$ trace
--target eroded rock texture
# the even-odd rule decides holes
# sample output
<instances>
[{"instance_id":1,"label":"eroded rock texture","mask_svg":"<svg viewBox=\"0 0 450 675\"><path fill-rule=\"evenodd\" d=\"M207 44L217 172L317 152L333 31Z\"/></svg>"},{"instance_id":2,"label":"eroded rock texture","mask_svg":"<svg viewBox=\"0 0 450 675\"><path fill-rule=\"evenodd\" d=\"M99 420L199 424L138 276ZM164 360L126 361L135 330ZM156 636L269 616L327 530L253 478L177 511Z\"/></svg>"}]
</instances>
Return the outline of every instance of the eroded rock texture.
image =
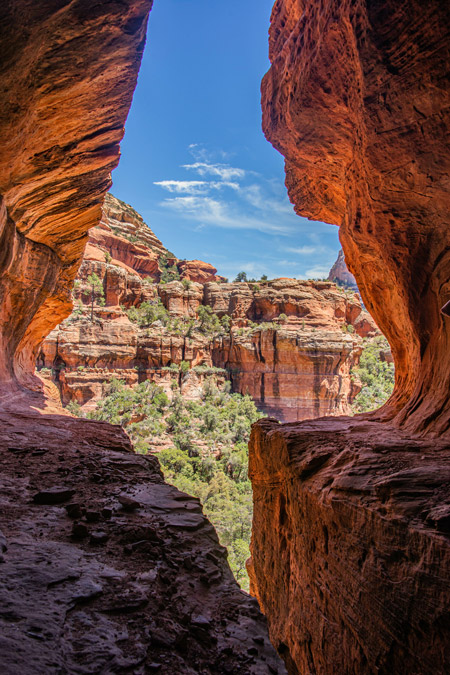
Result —
<instances>
[{"instance_id":1,"label":"eroded rock texture","mask_svg":"<svg viewBox=\"0 0 450 675\"><path fill-rule=\"evenodd\" d=\"M0 300L0 381L13 385L18 380L24 383L33 372L37 349L45 335L71 311L70 291L83 253L88 229L98 222L104 195L110 184L110 173L117 163L124 124L134 89L144 43L150 0L103 1L96 4L79 0L69 3L61 0L30 3L25 0L5 0L0 10L1 95L0 128L3 141L0 174L1 295Z\"/></svg>"},{"instance_id":2,"label":"eroded rock texture","mask_svg":"<svg viewBox=\"0 0 450 675\"><path fill-rule=\"evenodd\" d=\"M155 459L134 455L128 437L117 427L73 419L59 407L54 386L39 381L39 393L24 389L23 384L32 385L37 349L47 333L72 310L70 293L91 225L99 223L103 199L110 182L110 171L118 161L119 147L143 49L150 0L39 0L5 0L0 6L0 71L2 152L0 160L0 671L6 675L81 673L251 674L286 672L267 639L265 624L255 601L237 587L212 525L203 517L199 503L164 483Z\"/></svg>"},{"instance_id":3,"label":"eroded rock texture","mask_svg":"<svg viewBox=\"0 0 450 675\"><path fill-rule=\"evenodd\" d=\"M450 229L448 225L450 152L448 28L449 24L449 3L433 0L425 3L420 0L277 0L273 10L270 37L271 69L263 81L263 124L267 137L286 157L286 182L291 200L299 214L338 225L348 267L354 275L365 304L392 346L396 367L396 392L382 413L411 430L428 433L448 431L450 423L450 322L439 310L450 297Z\"/></svg>"},{"instance_id":4,"label":"eroded rock texture","mask_svg":"<svg viewBox=\"0 0 450 675\"><path fill-rule=\"evenodd\" d=\"M255 427L249 448L254 495L251 573L254 591L268 618L271 635L285 659L290 673L352 673L443 674L449 672L449 519L450 323L439 311L450 295L449 226L448 3L380 0L278 0L273 9L270 36L271 69L262 83L265 134L286 157L286 184L297 213L339 225L346 262L355 276L364 302L391 343L396 367L396 392L383 409L362 419L327 419L281 426L266 420Z\"/></svg>"},{"instance_id":5,"label":"eroded rock texture","mask_svg":"<svg viewBox=\"0 0 450 675\"><path fill-rule=\"evenodd\" d=\"M329 418L282 426L274 421L261 421L253 427L249 469L254 491L254 510L251 569L252 589L269 621L271 639L285 659L290 673L313 674L386 674L444 675L450 668L449 573L450 559L450 449L446 441L414 439L379 422L360 422L351 418Z\"/></svg>"}]
</instances>

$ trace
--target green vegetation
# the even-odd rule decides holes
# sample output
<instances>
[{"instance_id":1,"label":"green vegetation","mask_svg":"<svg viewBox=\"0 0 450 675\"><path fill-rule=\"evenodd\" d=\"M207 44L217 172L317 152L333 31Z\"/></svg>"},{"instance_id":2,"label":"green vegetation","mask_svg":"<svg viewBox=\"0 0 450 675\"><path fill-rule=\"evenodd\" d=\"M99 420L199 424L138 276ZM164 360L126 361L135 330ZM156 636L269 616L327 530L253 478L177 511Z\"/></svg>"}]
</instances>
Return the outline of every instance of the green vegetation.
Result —
<instances>
[{"instance_id":1,"label":"green vegetation","mask_svg":"<svg viewBox=\"0 0 450 675\"><path fill-rule=\"evenodd\" d=\"M371 340L366 340L358 368L355 368L352 372L361 382L363 386L361 391L357 396L353 404L353 411L356 413L367 412L378 408L383 405L392 393L394 385L394 365L381 360L380 355L384 351L388 352L390 348L388 342L382 335Z\"/></svg>"},{"instance_id":2,"label":"green vegetation","mask_svg":"<svg viewBox=\"0 0 450 675\"><path fill-rule=\"evenodd\" d=\"M180 280L180 275L176 264L170 265L168 261L171 254L168 252L163 254L159 258L158 262L161 272L161 277L160 279L161 283L167 283L171 281Z\"/></svg>"},{"instance_id":3,"label":"green vegetation","mask_svg":"<svg viewBox=\"0 0 450 675\"><path fill-rule=\"evenodd\" d=\"M188 317L184 316L180 317L171 317L169 313L164 306L160 298L153 301L143 303L138 307L133 307L126 311L129 319L141 327L148 327L158 320L171 334L191 337L196 330L206 335L214 335L223 334L229 332L231 325L231 318L226 314L220 319L210 306L206 305L200 305L197 311L197 318Z\"/></svg>"},{"instance_id":4,"label":"green vegetation","mask_svg":"<svg viewBox=\"0 0 450 675\"><path fill-rule=\"evenodd\" d=\"M103 306L105 303L103 285L103 283L96 273L93 273L87 277L87 283L90 287L91 311L91 323L94 319L94 306L95 302L100 305Z\"/></svg>"},{"instance_id":5,"label":"green vegetation","mask_svg":"<svg viewBox=\"0 0 450 675\"><path fill-rule=\"evenodd\" d=\"M163 325L167 325L170 320L170 316L159 297L155 301L149 302L144 302L139 305L139 307L132 307L127 311L128 319L142 327L150 326L154 321L160 321Z\"/></svg>"},{"instance_id":6,"label":"green vegetation","mask_svg":"<svg viewBox=\"0 0 450 675\"><path fill-rule=\"evenodd\" d=\"M248 463L248 442L251 424L262 416L249 396L231 394L229 381L219 389L213 377L204 383L202 399L198 401L187 401L182 398L175 381L173 400L169 400L161 387L147 380L131 389L122 382L114 378L107 386L107 395L87 417L122 425L130 436L138 453L152 453L152 445L155 436L167 441L167 447L157 454L167 481L202 501L205 513L215 526L222 544L228 547L230 565L240 585L248 591L248 579L245 568L245 561L248 557L252 514L252 498L251 485L247 477ZM79 414L79 410L74 404L70 411Z\"/></svg>"},{"instance_id":7,"label":"green vegetation","mask_svg":"<svg viewBox=\"0 0 450 675\"><path fill-rule=\"evenodd\" d=\"M247 276L246 272L242 271L235 276L234 282L246 282L247 280Z\"/></svg>"}]
</instances>

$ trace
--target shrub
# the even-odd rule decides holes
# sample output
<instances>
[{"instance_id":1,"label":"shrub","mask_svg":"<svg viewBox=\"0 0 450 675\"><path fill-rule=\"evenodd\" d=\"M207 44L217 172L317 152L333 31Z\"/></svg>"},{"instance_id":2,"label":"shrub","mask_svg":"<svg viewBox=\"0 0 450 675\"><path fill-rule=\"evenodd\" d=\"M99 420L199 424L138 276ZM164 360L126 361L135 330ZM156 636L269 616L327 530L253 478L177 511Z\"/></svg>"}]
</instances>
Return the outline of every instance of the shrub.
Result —
<instances>
[{"instance_id":1,"label":"shrub","mask_svg":"<svg viewBox=\"0 0 450 675\"><path fill-rule=\"evenodd\" d=\"M162 325L167 325L170 319L170 315L162 303L160 297L157 300L149 302L144 302L138 307L132 307L127 312L128 317L132 322L137 323L140 327L145 327L150 325L156 321L161 321Z\"/></svg>"},{"instance_id":2,"label":"shrub","mask_svg":"<svg viewBox=\"0 0 450 675\"><path fill-rule=\"evenodd\" d=\"M203 384L203 400L187 401L175 392L171 403L160 386L148 381L131 388L115 378L105 385L106 396L88 416L122 425L130 436L138 452L150 452L154 436L167 440L167 446L157 454L167 481L201 499L206 514L216 528L221 542L228 547L230 564L237 579L244 589L249 589L244 563L249 554L252 508L251 486L247 478L248 462L247 444L252 424L262 416L250 397L230 393L231 386L229 382L220 389L213 375ZM224 373L222 369L196 365L197 370L204 368L208 371Z\"/></svg>"},{"instance_id":3,"label":"shrub","mask_svg":"<svg viewBox=\"0 0 450 675\"><path fill-rule=\"evenodd\" d=\"M389 350L389 345L384 336L379 336L367 342L363 350L358 367L352 370L352 375L357 377L362 382L362 388L360 392L356 397L352 407L354 412L358 413L363 412L367 412L376 409L385 403L392 393L394 387L395 375L394 365L381 360L380 353Z\"/></svg>"}]
</instances>

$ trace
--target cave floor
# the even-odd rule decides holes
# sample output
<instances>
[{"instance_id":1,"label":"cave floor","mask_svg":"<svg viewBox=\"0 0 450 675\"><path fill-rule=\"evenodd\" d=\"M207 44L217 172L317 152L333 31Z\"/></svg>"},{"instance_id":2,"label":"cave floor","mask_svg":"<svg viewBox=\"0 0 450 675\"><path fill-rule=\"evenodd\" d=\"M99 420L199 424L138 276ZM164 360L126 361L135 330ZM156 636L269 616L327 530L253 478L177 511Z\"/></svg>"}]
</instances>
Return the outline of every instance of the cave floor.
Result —
<instances>
[{"instance_id":1,"label":"cave floor","mask_svg":"<svg viewBox=\"0 0 450 675\"><path fill-rule=\"evenodd\" d=\"M164 483L156 458L134 454L127 436L119 427L41 411L24 400L13 409L0 411L0 660L2 672L11 675L34 673L97 673L236 674L286 673L285 669L269 641L265 619L260 612L256 600L239 589L226 562L226 550L219 543L214 529L204 516L199 501Z\"/></svg>"}]
</instances>

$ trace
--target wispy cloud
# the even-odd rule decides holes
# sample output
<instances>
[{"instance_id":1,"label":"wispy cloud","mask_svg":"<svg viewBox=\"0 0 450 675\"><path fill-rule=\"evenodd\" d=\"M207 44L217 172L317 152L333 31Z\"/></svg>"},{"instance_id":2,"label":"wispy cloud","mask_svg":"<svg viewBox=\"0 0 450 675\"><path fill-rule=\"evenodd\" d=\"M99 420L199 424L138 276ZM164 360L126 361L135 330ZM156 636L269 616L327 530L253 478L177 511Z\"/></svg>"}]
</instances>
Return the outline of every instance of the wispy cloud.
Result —
<instances>
[{"instance_id":1,"label":"wispy cloud","mask_svg":"<svg viewBox=\"0 0 450 675\"><path fill-rule=\"evenodd\" d=\"M330 265L318 264L306 270L306 276L309 278L327 278L330 270Z\"/></svg>"},{"instance_id":2,"label":"wispy cloud","mask_svg":"<svg viewBox=\"0 0 450 675\"><path fill-rule=\"evenodd\" d=\"M194 181L172 180L165 180L163 181L157 181L153 183L167 190L172 193L182 194L181 193L194 195L197 194L204 194L212 190L216 190L226 188L230 188L238 191L240 188L239 184L231 181Z\"/></svg>"},{"instance_id":3,"label":"wispy cloud","mask_svg":"<svg viewBox=\"0 0 450 675\"><path fill-rule=\"evenodd\" d=\"M206 196L200 196L190 195L190 196L170 198L161 202L161 206L171 209L180 213L185 217L195 221L200 225L206 225L231 229L246 229L257 230L262 232L282 235L287 233L291 230L286 225L261 218L246 215L232 204Z\"/></svg>"},{"instance_id":4,"label":"wispy cloud","mask_svg":"<svg viewBox=\"0 0 450 675\"><path fill-rule=\"evenodd\" d=\"M231 165L217 163L215 164L203 161L204 162L196 162L192 164L188 164L182 165L182 168L195 171L199 176L206 176L208 175L217 176L225 181L229 181L235 178L245 178L246 173L243 169L230 166Z\"/></svg>"},{"instance_id":5,"label":"wispy cloud","mask_svg":"<svg viewBox=\"0 0 450 675\"><path fill-rule=\"evenodd\" d=\"M295 254L300 256L311 255L315 255L319 253L323 252L323 247L311 246L302 246L300 247L283 247L283 251Z\"/></svg>"}]
</instances>

